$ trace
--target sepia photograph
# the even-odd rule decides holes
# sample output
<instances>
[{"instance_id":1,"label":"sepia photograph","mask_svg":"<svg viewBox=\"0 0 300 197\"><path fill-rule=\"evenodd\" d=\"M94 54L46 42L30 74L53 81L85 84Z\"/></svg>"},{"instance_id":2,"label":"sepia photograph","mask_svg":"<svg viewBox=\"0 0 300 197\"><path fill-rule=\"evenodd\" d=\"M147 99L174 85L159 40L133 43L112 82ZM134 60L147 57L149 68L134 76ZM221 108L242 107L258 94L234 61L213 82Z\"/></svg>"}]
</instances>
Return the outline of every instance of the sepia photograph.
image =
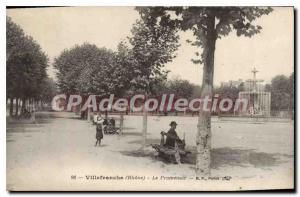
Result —
<instances>
[{"instance_id":1,"label":"sepia photograph","mask_svg":"<svg viewBox=\"0 0 300 197\"><path fill-rule=\"evenodd\" d=\"M295 83L294 30L295 7L257 6L153 6L19 7L7 6L6 14L6 191L240 191L295 190Z\"/></svg>"}]
</instances>

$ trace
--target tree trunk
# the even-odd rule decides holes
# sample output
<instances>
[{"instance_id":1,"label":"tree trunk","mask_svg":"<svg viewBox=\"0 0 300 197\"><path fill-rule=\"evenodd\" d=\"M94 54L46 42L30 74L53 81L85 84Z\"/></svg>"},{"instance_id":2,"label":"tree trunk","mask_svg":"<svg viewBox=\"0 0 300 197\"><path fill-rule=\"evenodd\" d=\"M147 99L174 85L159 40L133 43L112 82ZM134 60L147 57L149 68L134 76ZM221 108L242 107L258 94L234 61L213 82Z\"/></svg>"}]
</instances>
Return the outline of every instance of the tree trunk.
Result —
<instances>
[{"instance_id":1,"label":"tree trunk","mask_svg":"<svg viewBox=\"0 0 300 197\"><path fill-rule=\"evenodd\" d=\"M33 99L29 98L29 108L30 110L28 111L32 112L33 111L33 107L32 100Z\"/></svg>"},{"instance_id":2,"label":"tree trunk","mask_svg":"<svg viewBox=\"0 0 300 197\"><path fill-rule=\"evenodd\" d=\"M42 100L38 100L38 104L39 110L43 110L42 104Z\"/></svg>"},{"instance_id":3,"label":"tree trunk","mask_svg":"<svg viewBox=\"0 0 300 197\"><path fill-rule=\"evenodd\" d=\"M90 122L90 107L88 107L87 110L87 121Z\"/></svg>"},{"instance_id":4,"label":"tree trunk","mask_svg":"<svg viewBox=\"0 0 300 197\"><path fill-rule=\"evenodd\" d=\"M30 120L32 123L36 123L36 116L35 118L36 113L35 102L34 98L30 99L31 101L31 113Z\"/></svg>"},{"instance_id":5,"label":"tree trunk","mask_svg":"<svg viewBox=\"0 0 300 197\"><path fill-rule=\"evenodd\" d=\"M144 101L143 114L143 131L142 129L143 137L143 147L146 147L147 135L147 114L148 116L147 112L148 113L145 107L145 103ZM145 96L145 102L147 99L147 93Z\"/></svg>"},{"instance_id":6,"label":"tree trunk","mask_svg":"<svg viewBox=\"0 0 300 197\"><path fill-rule=\"evenodd\" d=\"M143 147L147 146L146 145L147 137L147 111L144 106L143 111Z\"/></svg>"},{"instance_id":7,"label":"tree trunk","mask_svg":"<svg viewBox=\"0 0 300 197\"><path fill-rule=\"evenodd\" d=\"M28 110L31 112L32 111L31 98L28 98Z\"/></svg>"},{"instance_id":8,"label":"tree trunk","mask_svg":"<svg viewBox=\"0 0 300 197\"><path fill-rule=\"evenodd\" d=\"M13 98L10 98L10 107L9 116L12 117L13 115Z\"/></svg>"},{"instance_id":9,"label":"tree trunk","mask_svg":"<svg viewBox=\"0 0 300 197\"><path fill-rule=\"evenodd\" d=\"M35 100L33 101L35 110L38 111L39 109L37 103L37 101Z\"/></svg>"},{"instance_id":10,"label":"tree trunk","mask_svg":"<svg viewBox=\"0 0 300 197\"><path fill-rule=\"evenodd\" d=\"M12 117L13 116L14 106L14 102L13 98L9 98L9 116Z\"/></svg>"},{"instance_id":11,"label":"tree trunk","mask_svg":"<svg viewBox=\"0 0 300 197\"><path fill-rule=\"evenodd\" d=\"M210 175L210 165L211 159L210 155L211 147L211 110L205 111L204 112L203 107L200 111L198 118L197 132L196 141L197 148L196 155L196 176L198 179L202 177L206 177ZM203 98L208 95L211 100L212 98L213 83L214 65L214 56L216 40L215 22L215 18L216 17L212 16L208 18L207 32L204 45L203 56L204 63L203 70L203 78L201 94L201 98Z\"/></svg>"},{"instance_id":12,"label":"tree trunk","mask_svg":"<svg viewBox=\"0 0 300 197\"><path fill-rule=\"evenodd\" d=\"M19 106L19 98L16 98L16 107L15 116L17 117L18 116Z\"/></svg>"},{"instance_id":13,"label":"tree trunk","mask_svg":"<svg viewBox=\"0 0 300 197\"><path fill-rule=\"evenodd\" d=\"M26 102L25 98L22 98L21 112L21 113L24 112L25 106L25 100Z\"/></svg>"},{"instance_id":14,"label":"tree trunk","mask_svg":"<svg viewBox=\"0 0 300 197\"><path fill-rule=\"evenodd\" d=\"M121 111L120 118L120 134L123 134L123 128L124 120L124 116L122 112Z\"/></svg>"},{"instance_id":15,"label":"tree trunk","mask_svg":"<svg viewBox=\"0 0 300 197\"><path fill-rule=\"evenodd\" d=\"M108 111L106 109L105 114L105 119L108 120Z\"/></svg>"}]
</instances>

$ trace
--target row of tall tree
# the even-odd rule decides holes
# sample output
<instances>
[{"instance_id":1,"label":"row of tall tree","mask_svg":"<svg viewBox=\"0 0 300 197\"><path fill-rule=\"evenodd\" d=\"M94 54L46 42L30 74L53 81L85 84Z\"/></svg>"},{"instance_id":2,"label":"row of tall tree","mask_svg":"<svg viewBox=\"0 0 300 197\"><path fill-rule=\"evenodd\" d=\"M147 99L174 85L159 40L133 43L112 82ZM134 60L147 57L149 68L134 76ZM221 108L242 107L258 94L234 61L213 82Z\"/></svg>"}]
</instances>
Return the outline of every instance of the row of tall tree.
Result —
<instances>
[{"instance_id":1,"label":"row of tall tree","mask_svg":"<svg viewBox=\"0 0 300 197\"><path fill-rule=\"evenodd\" d=\"M7 93L6 97L10 104L10 108L9 112L10 116L18 116L21 110L25 108L29 105L32 105L38 101L42 102L48 100L50 95L52 95L55 90L55 84L47 75L46 70L48 66L48 57L41 49L40 45L30 36L26 35L19 25L13 22L11 18L7 17L6 20L6 55Z\"/></svg>"},{"instance_id":2,"label":"row of tall tree","mask_svg":"<svg viewBox=\"0 0 300 197\"><path fill-rule=\"evenodd\" d=\"M265 84L265 91L270 92L271 94L271 111L275 112L284 111L294 111L294 72L290 76L280 75L273 77L270 84ZM184 80L179 78L175 78L170 80L159 83L156 87L155 91L158 96L164 93L170 94L171 93L183 98L200 98L199 92L200 86L195 85L186 80ZM229 98L233 101L237 100L240 92L245 90L243 82L238 86L223 86L215 87L212 94L218 94L220 98ZM228 113L233 113L233 111L229 111Z\"/></svg>"}]
</instances>

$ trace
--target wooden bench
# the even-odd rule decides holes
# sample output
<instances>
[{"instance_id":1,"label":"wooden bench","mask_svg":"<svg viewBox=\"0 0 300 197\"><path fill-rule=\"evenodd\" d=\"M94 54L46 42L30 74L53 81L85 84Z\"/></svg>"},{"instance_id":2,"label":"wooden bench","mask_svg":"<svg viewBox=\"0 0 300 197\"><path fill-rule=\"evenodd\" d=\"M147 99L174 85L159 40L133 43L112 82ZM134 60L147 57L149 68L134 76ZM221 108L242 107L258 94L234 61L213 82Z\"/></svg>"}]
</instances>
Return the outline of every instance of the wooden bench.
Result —
<instances>
[{"instance_id":1,"label":"wooden bench","mask_svg":"<svg viewBox=\"0 0 300 197\"><path fill-rule=\"evenodd\" d=\"M184 141L183 139L183 144L179 144L176 140L174 148L172 147L165 146L165 138L163 132L161 132L161 140L160 144L152 144L151 146L158 152L158 156L169 160L170 161L175 160L176 163L181 164L181 158L186 156L186 155L190 153L190 152L185 150L185 146Z\"/></svg>"}]
</instances>

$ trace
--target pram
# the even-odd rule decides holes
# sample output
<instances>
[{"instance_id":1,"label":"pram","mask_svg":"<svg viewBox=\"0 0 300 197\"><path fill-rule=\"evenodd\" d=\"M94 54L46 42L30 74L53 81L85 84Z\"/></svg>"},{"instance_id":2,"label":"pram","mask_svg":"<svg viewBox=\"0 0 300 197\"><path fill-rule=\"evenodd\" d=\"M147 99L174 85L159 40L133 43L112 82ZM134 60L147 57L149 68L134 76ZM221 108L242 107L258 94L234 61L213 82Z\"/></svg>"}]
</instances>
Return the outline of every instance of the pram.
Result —
<instances>
[{"instance_id":1,"label":"pram","mask_svg":"<svg viewBox=\"0 0 300 197\"><path fill-rule=\"evenodd\" d=\"M115 126L115 121L112 117L112 120L111 118L109 122L106 118L103 123L104 127L104 133L107 134L120 134L120 128L116 127Z\"/></svg>"}]
</instances>

